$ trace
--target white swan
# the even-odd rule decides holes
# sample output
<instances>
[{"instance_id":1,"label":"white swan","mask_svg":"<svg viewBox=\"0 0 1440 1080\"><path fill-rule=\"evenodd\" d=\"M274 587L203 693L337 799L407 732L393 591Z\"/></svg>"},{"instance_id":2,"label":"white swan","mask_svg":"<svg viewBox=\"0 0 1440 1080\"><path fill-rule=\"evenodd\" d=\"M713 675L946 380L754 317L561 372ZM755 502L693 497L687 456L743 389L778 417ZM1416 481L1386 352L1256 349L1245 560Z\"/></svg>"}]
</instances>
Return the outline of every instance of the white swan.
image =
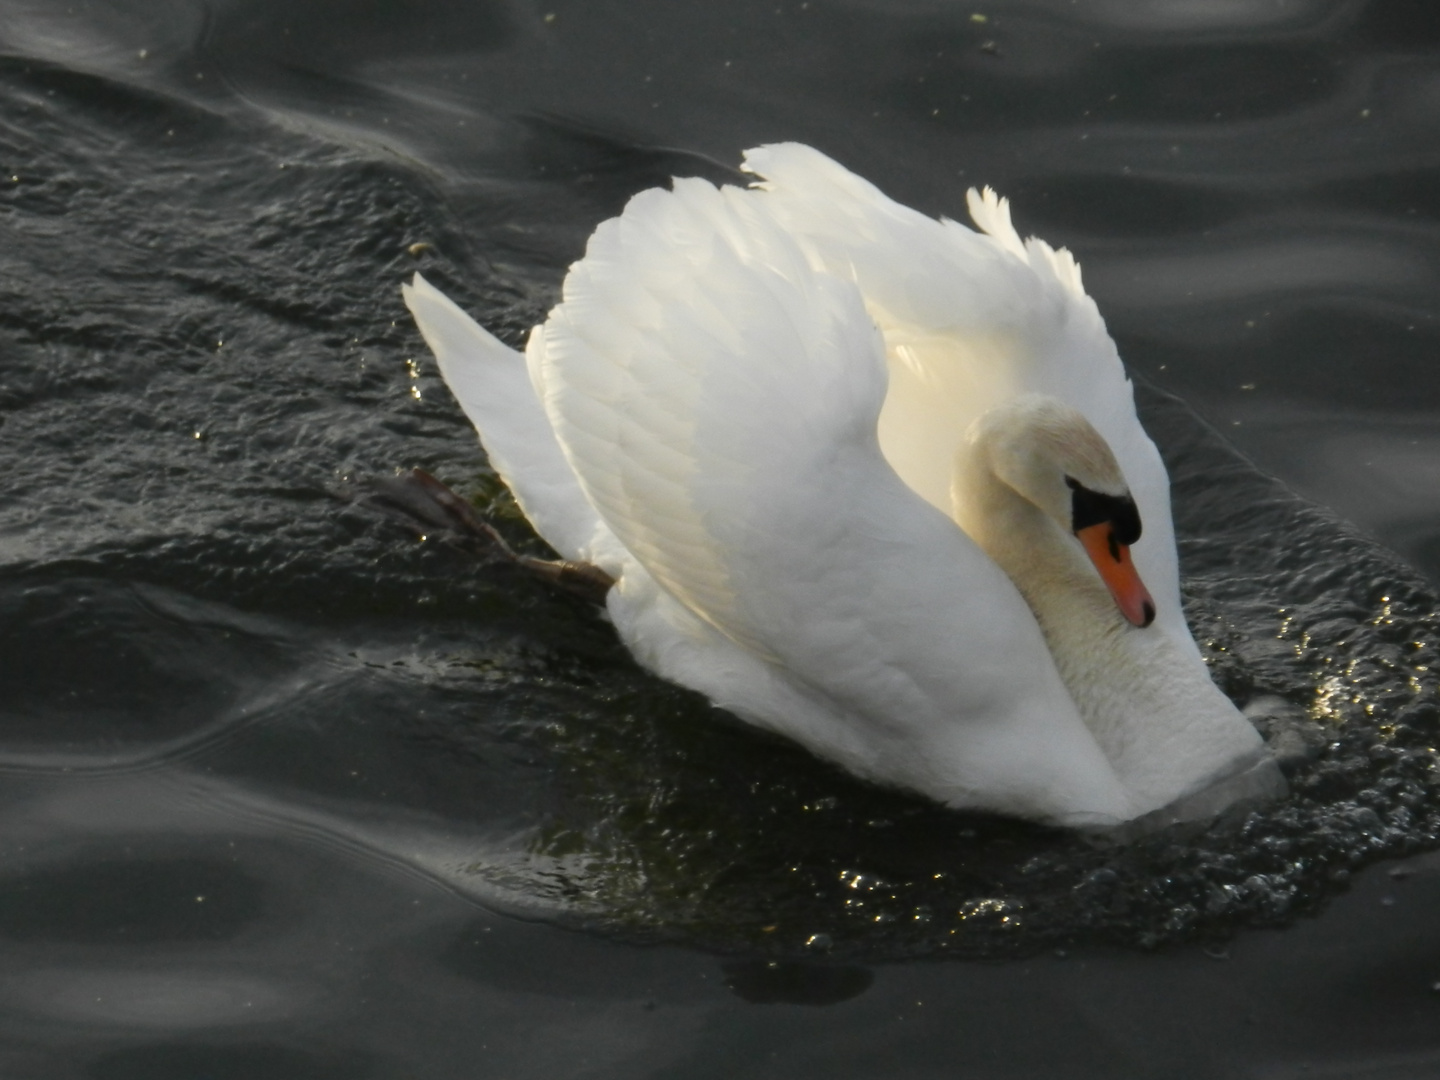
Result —
<instances>
[{"instance_id":1,"label":"white swan","mask_svg":"<svg viewBox=\"0 0 1440 1080\"><path fill-rule=\"evenodd\" d=\"M418 275L404 298L492 461L536 529L564 558L595 564L617 580L606 600L616 630L642 665L862 776L916 790L945 803L1074 826L1122 823L1199 793L1203 813L1236 796L1283 786L1255 729L1213 685L1181 613L1167 473L1135 414L1130 383L1069 253L1016 235L1004 200L970 191L969 210L981 233L904 208L812 148L786 143L748 151L743 168L764 179L746 190L689 179L635 196L619 217L601 224L565 281L562 301L532 333L524 356L502 345Z\"/></svg>"}]
</instances>

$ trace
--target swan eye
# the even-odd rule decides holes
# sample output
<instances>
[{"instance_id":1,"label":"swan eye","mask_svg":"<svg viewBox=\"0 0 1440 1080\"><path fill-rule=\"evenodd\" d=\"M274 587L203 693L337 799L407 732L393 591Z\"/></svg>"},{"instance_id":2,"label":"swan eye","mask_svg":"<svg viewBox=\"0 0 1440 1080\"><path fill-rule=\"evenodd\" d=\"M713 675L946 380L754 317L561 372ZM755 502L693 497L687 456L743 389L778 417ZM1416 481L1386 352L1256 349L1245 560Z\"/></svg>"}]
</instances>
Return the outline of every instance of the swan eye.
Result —
<instances>
[{"instance_id":1,"label":"swan eye","mask_svg":"<svg viewBox=\"0 0 1440 1080\"><path fill-rule=\"evenodd\" d=\"M1066 484L1072 491L1072 531L1078 534L1083 529L1097 524L1108 523L1112 525L1111 545L1131 546L1141 537L1141 523L1137 506L1130 495L1116 496L1094 491L1067 475Z\"/></svg>"}]
</instances>

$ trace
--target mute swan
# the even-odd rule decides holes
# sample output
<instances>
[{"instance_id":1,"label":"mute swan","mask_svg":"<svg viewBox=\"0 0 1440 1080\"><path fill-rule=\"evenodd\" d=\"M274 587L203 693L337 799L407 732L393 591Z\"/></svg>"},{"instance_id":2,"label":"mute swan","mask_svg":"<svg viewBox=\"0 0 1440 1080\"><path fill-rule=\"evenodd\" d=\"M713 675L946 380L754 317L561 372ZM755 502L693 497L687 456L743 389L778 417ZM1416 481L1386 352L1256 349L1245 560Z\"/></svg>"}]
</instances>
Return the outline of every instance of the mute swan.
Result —
<instances>
[{"instance_id":1,"label":"mute swan","mask_svg":"<svg viewBox=\"0 0 1440 1080\"><path fill-rule=\"evenodd\" d=\"M1078 827L1115 825L1197 797L1202 814L1241 794L1273 793L1284 786L1256 731L1212 683L1182 615L1166 472L1135 414L1130 383L1070 253L1015 234L1005 200L970 190L968 208L980 232L904 208L811 147L781 143L748 151L743 167L758 178L748 190L689 178L633 197L619 217L601 223L565 280L562 301L531 334L524 356L502 345L417 274L403 295L446 380L530 522L564 559L593 565L615 582L604 601L618 633L642 665L866 778L919 791L943 803Z\"/></svg>"}]
</instances>

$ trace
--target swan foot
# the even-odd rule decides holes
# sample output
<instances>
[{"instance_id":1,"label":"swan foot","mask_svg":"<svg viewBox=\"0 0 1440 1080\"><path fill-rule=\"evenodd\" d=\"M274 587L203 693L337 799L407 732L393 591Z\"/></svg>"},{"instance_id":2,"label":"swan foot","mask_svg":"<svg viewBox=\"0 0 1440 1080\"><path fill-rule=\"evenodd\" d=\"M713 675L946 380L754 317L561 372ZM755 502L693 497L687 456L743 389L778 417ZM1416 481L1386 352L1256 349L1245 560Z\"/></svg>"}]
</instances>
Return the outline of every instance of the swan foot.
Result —
<instances>
[{"instance_id":1,"label":"swan foot","mask_svg":"<svg viewBox=\"0 0 1440 1080\"><path fill-rule=\"evenodd\" d=\"M615 579L594 564L567 560L544 560L521 555L516 561L518 565L552 586L603 606L609 590L615 583Z\"/></svg>"},{"instance_id":2,"label":"swan foot","mask_svg":"<svg viewBox=\"0 0 1440 1080\"><path fill-rule=\"evenodd\" d=\"M553 587L601 605L616 580L594 564L565 560L549 560L518 554L491 524L478 514L466 500L425 470L413 468L393 476L365 478L362 483L368 490L371 504L428 535L437 532L447 541L462 545L477 541L486 549L498 552L503 558Z\"/></svg>"}]
</instances>

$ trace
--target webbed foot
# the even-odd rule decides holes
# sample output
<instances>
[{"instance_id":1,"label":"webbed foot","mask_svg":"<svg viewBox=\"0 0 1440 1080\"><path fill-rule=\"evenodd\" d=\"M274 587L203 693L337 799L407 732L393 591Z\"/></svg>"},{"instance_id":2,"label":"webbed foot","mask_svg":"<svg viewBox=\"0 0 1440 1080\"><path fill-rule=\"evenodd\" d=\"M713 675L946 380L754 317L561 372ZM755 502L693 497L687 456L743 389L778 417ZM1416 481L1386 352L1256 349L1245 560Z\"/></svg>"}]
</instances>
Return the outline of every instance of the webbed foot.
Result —
<instances>
[{"instance_id":1,"label":"webbed foot","mask_svg":"<svg viewBox=\"0 0 1440 1080\"><path fill-rule=\"evenodd\" d=\"M493 526L480 515L466 500L425 470L413 468L392 476L367 477L361 483L368 493L369 504L428 535L439 534L443 540L462 546L478 545L499 555L554 587L602 606L614 579L598 567L588 563L565 560L547 560L517 553Z\"/></svg>"}]
</instances>

